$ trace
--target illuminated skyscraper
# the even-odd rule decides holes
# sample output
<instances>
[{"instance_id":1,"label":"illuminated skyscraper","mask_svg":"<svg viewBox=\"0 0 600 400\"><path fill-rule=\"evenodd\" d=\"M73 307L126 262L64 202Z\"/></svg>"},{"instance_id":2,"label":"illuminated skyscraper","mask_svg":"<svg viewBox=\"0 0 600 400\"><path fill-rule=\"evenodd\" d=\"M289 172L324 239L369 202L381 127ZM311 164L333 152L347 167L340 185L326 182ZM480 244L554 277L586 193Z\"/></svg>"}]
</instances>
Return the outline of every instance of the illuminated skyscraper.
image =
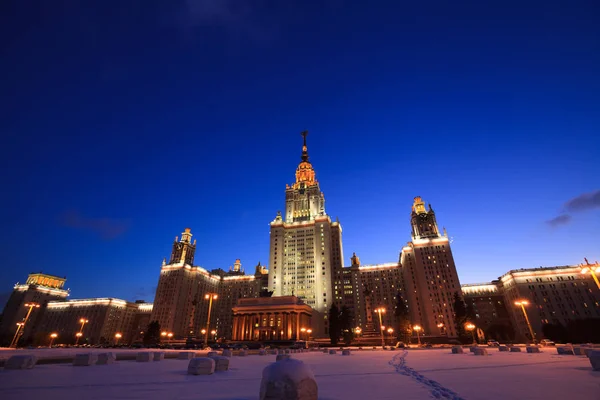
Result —
<instances>
[{"instance_id":1,"label":"illuminated skyscraper","mask_svg":"<svg viewBox=\"0 0 600 400\"><path fill-rule=\"evenodd\" d=\"M411 213L412 239L401 251L401 262L405 284L405 291L413 324L418 324L422 327L424 335L457 337L453 307L454 293L461 295L461 289L447 234L440 235L434 211L431 206L427 209L421 197L415 197Z\"/></svg>"},{"instance_id":2,"label":"illuminated skyscraper","mask_svg":"<svg viewBox=\"0 0 600 400\"><path fill-rule=\"evenodd\" d=\"M269 288L274 292L273 296L289 296L294 295L302 299L306 304L324 314L333 302L332 280L335 270L342 267L343 258L342 241L342 228L338 221L332 222L325 210L325 199L315 175L315 171L309 160L306 142L307 131L302 133L304 141L300 163L296 170L296 182L286 186L286 199L284 216L279 212L270 225L270 255Z\"/></svg>"}]
</instances>

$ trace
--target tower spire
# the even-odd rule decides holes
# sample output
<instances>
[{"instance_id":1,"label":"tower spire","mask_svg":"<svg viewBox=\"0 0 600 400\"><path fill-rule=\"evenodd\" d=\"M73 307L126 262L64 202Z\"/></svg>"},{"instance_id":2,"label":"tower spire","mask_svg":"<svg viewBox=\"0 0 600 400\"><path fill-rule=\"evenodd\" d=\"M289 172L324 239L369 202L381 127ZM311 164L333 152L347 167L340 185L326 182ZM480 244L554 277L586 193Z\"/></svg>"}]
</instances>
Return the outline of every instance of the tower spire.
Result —
<instances>
[{"instance_id":1,"label":"tower spire","mask_svg":"<svg viewBox=\"0 0 600 400\"><path fill-rule=\"evenodd\" d=\"M301 134L303 137L303 142L302 155L301 157L302 161L307 162L309 158L307 150L307 147L306 138L308 134L308 131L304 130L306 131L301 132Z\"/></svg>"}]
</instances>

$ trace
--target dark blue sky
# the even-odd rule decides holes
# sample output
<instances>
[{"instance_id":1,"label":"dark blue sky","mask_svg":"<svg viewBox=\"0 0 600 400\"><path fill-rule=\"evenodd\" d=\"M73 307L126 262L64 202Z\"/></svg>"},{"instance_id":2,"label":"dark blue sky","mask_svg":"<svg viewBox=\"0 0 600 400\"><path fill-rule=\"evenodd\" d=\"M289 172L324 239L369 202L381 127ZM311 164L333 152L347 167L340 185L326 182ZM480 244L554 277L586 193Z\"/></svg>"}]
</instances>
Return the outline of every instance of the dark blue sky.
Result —
<instances>
[{"instance_id":1,"label":"dark blue sky","mask_svg":"<svg viewBox=\"0 0 600 400\"><path fill-rule=\"evenodd\" d=\"M73 298L104 296L152 300L163 256L168 257L173 238L189 225L198 241L196 263L207 268L227 268L239 257L246 268L268 261L269 223L284 205L284 184L293 182L301 150L300 130L309 129L309 152L327 201L327 213L341 220L346 261L355 250L364 264L397 261L400 248L410 239L409 215L413 197L419 194L435 208L439 222L453 238L454 255L462 283L492 280L510 269L571 264L600 258L600 11L596 1L491 2L307 1L72 1L52 2L12 0L0 4L0 85L1 245L0 292L7 293L32 270L67 276Z\"/></svg>"}]
</instances>

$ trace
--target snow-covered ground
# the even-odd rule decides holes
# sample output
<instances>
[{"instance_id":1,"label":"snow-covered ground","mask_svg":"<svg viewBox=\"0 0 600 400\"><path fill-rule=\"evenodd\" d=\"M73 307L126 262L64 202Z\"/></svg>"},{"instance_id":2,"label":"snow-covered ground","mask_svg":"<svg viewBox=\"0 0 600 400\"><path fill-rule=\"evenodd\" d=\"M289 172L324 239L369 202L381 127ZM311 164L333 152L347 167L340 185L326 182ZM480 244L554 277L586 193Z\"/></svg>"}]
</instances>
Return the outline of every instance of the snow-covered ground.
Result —
<instances>
[{"instance_id":1,"label":"snow-covered ground","mask_svg":"<svg viewBox=\"0 0 600 400\"><path fill-rule=\"evenodd\" d=\"M596 400L600 399L600 372L592 371L589 360L582 356L558 356L555 349L549 349L540 354L514 353L501 353L494 349L489 350L490 356L475 356L469 353L452 355L449 349L400 351L356 351L350 356L324 354L319 352L295 354L291 356L307 363L314 372L318 384L319 398L324 400L343 399L422 399L441 398L494 400L499 399L548 399L571 398ZM122 361L112 365L84 367L74 367L68 364L40 365L31 370L19 371L0 371L0 397L4 400L29 398L94 400L99 399L258 399L262 369L274 360L275 355L232 357L229 371L206 376L193 376L186 373L188 361L169 359L160 362L140 363L132 361ZM33 353L47 351L46 355L58 356L82 352L81 349L52 350L34 350ZM0 352L0 357L5 358L8 353Z\"/></svg>"}]
</instances>

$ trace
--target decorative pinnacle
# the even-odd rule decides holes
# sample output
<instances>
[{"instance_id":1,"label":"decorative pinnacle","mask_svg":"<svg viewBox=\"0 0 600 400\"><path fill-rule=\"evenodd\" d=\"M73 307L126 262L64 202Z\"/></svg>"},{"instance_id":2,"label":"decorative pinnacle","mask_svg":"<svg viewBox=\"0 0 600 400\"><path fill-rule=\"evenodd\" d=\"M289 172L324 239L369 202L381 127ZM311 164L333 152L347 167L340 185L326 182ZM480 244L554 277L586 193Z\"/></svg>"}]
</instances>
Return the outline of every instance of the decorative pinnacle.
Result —
<instances>
[{"instance_id":1,"label":"decorative pinnacle","mask_svg":"<svg viewBox=\"0 0 600 400\"><path fill-rule=\"evenodd\" d=\"M306 131L301 132L301 134L303 137L303 143L302 154L301 158L303 162L307 162L309 157L308 156L307 147L306 138L308 134L308 131L304 130Z\"/></svg>"}]
</instances>

